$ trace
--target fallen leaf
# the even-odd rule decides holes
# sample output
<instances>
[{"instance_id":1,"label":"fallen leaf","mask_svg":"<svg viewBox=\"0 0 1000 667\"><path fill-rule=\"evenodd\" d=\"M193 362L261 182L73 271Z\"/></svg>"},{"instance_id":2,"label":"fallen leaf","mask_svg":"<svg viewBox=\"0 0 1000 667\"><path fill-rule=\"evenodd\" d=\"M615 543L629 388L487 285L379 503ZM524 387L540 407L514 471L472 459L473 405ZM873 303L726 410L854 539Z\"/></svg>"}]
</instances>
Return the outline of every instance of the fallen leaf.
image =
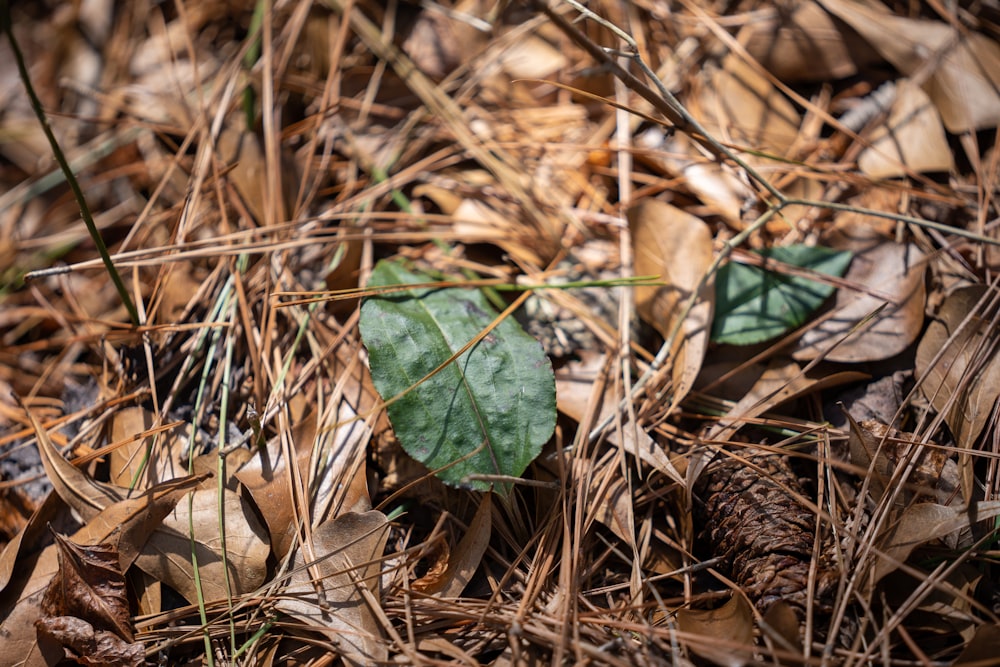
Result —
<instances>
[{"instance_id":1,"label":"fallen leaf","mask_svg":"<svg viewBox=\"0 0 1000 667\"><path fill-rule=\"evenodd\" d=\"M742 216L744 204L753 199L756 195L739 173L729 165L707 160L701 155L695 143L685 135L679 134L668 138L663 129L657 126L653 126L638 134L635 139L636 144L650 152L635 156L652 165L655 169L675 176L706 205L709 211L718 215L735 228L741 228L745 225Z\"/></svg>"},{"instance_id":2,"label":"fallen leaf","mask_svg":"<svg viewBox=\"0 0 1000 667\"><path fill-rule=\"evenodd\" d=\"M285 155L280 157L279 172L284 171L281 181L282 191L277 202L269 201L272 195L267 176L267 161L257 135L242 128L243 122L222 129L217 142L217 157L225 163L232 165L228 173L229 178L249 212L260 226L269 220L269 209L277 216L276 220L283 220L293 212L297 194L296 164ZM237 114L236 119L243 118Z\"/></svg>"},{"instance_id":3,"label":"fallen leaf","mask_svg":"<svg viewBox=\"0 0 1000 667\"><path fill-rule=\"evenodd\" d=\"M191 557L192 539L195 547L204 597L210 600L226 599L229 594L235 595L256 589L265 580L266 562L270 549L256 515L241 495L228 489L204 488L196 491L192 502L179 503L154 530L136 560L137 566L167 583L193 603L198 600ZM40 453L50 477L59 481L53 485L66 502L88 521L125 495L125 490L95 481L60 456L45 432L29 412L29 416L38 435ZM189 516L193 517L194 536L189 534ZM224 531L225 541L219 540L220 530ZM223 499L220 508L219 492Z\"/></svg>"},{"instance_id":4,"label":"fallen leaf","mask_svg":"<svg viewBox=\"0 0 1000 667\"><path fill-rule=\"evenodd\" d=\"M983 665L993 665L997 663L997 657L1000 653L1000 624L985 622L976 629L975 634L952 664L952 667L979 667Z\"/></svg>"},{"instance_id":5,"label":"fallen leaf","mask_svg":"<svg viewBox=\"0 0 1000 667\"><path fill-rule=\"evenodd\" d=\"M87 524L73 536L76 541L84 540L91 544L103 541L113 534L118 533L117 547L120 568L126 572L146 546L148 539L160 528L163 521L186 495L198 487L208 479L208 475L196 475L171 480L152 487L134 497L125 499L110 505L89 520Z\"/></svg>"},{"instance_id":6,"label":"fallen leaf","mask_svg":"<svg viewBox=\"0 0 1000 667\"><path fill-rule=\"evenodd\" d=\"M735 54L729 54L724 59L721 68L707 68L708 84L702 86L697 104L692 110L712 136L783 157L798 135L801 124L800 116L786 96L772 84L770 80Z\"/></svg>"},{"instance_id":7,"label":"fallen leaf","mask_svg":"<svg viewBox=\"0 0 1000 667\"><path fill-rule=\"evenodd\" d=\"M169 585L194 605L199 599L192 560L192 548L196 557L202 596L206 601L223 600L255 590L264 582L267 572L267 561L270 551L265 532L253 510L241 495L228 489L207 488L195 491L191 500L186 499L180 502L151 536L134 563L144 571Z\"/></svg>"},{"instance_id":8,"label":"fallen leaf","mask_svg":"<svg viewBox=\"0 0 1000 667\"><path fill-rule=\"evenodd\" d=\"M670 410L679 404L690 390L701 369L708 343L713 314L714 288L711 278L702 285L692 309L687 313L683 312L684 305L705 277L713 261L711 232L703 221L677 208L658 200L646 199L628 209L627 213L633 246L635 271L639 275L659 275L664 285L635 287L636 306L640 316L651 324L667 340L679 326L669 359L673 383Z\"/></svg>"},{"instance_id":9,"label":"fallen leaf","mask_svg":"<svg viewBox=\"0 0 1000 667\"><path fill-rule=\"evenodd\" d=\"M809 317L836 290L835 285L813 279L811 275L818 273L836 277L841 277L851 262L852 254L848 251L834 251L830 247L798 245L776 246L747 254L747 259L756 259L753 264L730 261L719 269L716 279L715 317L712 324L711 339L715 342L739 345L749 345L769 340L804 324ZM769 268L768 263L774 261L783 263L787 269ZM789 269L806 269L815 273L803 275L790 272Z\"/></svg>"},{"instance_id":10,"label":"fallen leaf","mask_svg":"<svg viewBox=\"0 0 1000 667\"><path fill-rule=\"evenodd\" d=\"M906 465L909 470L905 479L895 478L905 485L901 495L903 504L909 504L914 500L933 500L955 507L962 507L962 500L958 492L960 484L956 465L946 449L935 446L923 446L914 434L896 430L881 422L873 420L864 420L859 423L845 410L849 428L849 448L851 464L869 471L869 492L876 501L881 499L895 472Z\"/></svg>"},{"instance_id":11,"label":"fallen leaf","mask_svg":"<svg viewBox=\"0 0 1000 667\"><path fill-rule=\"evenodd\" d=\"M384 401L395 432L405 450L447 484L508 492L511 485L481 478L492 475L521 476L552 435L556 419L554 378L551 363L537 340L525 332L512 317L499 318L481 290L444 284L433 288L418 285L435 282L431 276L410 270L400 260L382 260L375 266L367 288L405 288L366 297L361 306L359 329L368 354L372 379Z\"/></svg>"},{"instance_id":12,"label":"fallen leaf","mask_svg":"<svg viewBox=\"0 0 1000 667\"><path fill-rule=\"evenodd\" d=\"M709 431L708 437L715 440L728 440L745 423L787 402L808 394L832 387L868 379L869 375L856 371L829 372L825 370L803 373L802 369L793 361L785 357L776 357L770 361L759 377L744 395Z\"/></svg>"},{"instance_id":13,"label":"fallen leaf","mask_svg":"<svg viewBox=\"0 0 1000 667\"><path fill-rule=\"evenodd\" d=\"M516 225L503 212L483 201L472 199L463 199L450 215L452 221L452 232L467 243L493 243L518 260L538 266L543 263L541 258L546 250L518 240L521 233Z\"/></svg>"},{"instance_id":14,"label":"fallen leaf","mask_svg":"<svg viewBox=\"0 0 1000 667\"><path fill-rule=\"evenodd\" d=\"M603 384L607 381L608 363L608 356L606 352L585 349L555 370L555 375L557 398L557 406L560 412L579 422L585 417L589 405L594 401L599 401L603 396Z\"/></svg>"},{"instance_id":15,"label":"fallen leaf","mask_svg":"<svg viewBox=\"0 0 1000 667\"><path fill-rule=\"evenodd\" d=\"M779 642L782 648L794 650L798 654L802 654L802 644L800 634L801 623L792 606L780 600L767 609L760 624L762 631L771 637L772 641Z\"/></svg>"},{"instance_id":16,"label":"fallen leaf","mask_svg":"<svg viewBox=\"0 0 1000 667\"><path fill-rule=\"evenodd\" d=\"M335 643L344 662L350 665L368 665L385 663L389 651L381 635L381 626L368 600L379 601L380 568L388 534L388 523L383 513L374 510L362 513L348 512L314 529L311 551L316 559L309 564L300 547L294 558L294 572L287 587L281 594L275 606ZM320 580L312 580L310 571L319 572ZM318 597L317 589L322 591L325 602Z\"/></svg>"},{"instance_id":17,"label":"fallen leaf","mask_svg":"<svg viewBox=\"0 0 1000 667\"><path fill-rule=\"evenodd\" d=\"M43 618L66 616L82 618L97 629L113 632L119 637L129 642L133 640L129 607L124 575L119 565L119 558L116 546L112 544L81 545L55 533L58 563L58 571L49 583L41 603Z\"/></svg>"},{"instance_id":18,"label":"fallen leaf","mask_svg":"<svg viewBox=\"0 0 1000 667\"><path fill-rule=\"evenodd\" d=\"M15 573L17 564L22 558L26 558L34 550L40 549L46 536L49 532L49 524L67 508L57 493L49 493L29 519L27 523L10 542L5 545L0 556L0 592L6 589Z\"/></svg>"},{"instance_id":19,"label":"fallen leaf","mask_svg":"<svg viewBox=\"0 0 1000 667\"><path fill-rule=\"evenodd\" d=\"M107 541L117 534L119 547L119 566L122 571L126 570L135 554L143 545L148 534L158 526L160 518L167 513L178 500L201 481L201 476L168 482L164 485L147 490L142 498L129 499L110 506L73 534L72 539L77 544L92 545ZM4 637L5 645L24 658L24 666L45 664L39 652L33 623L41 616L40 608L45 591L59 568L56 544L51 544L41 552L29 570L17 573L5 591L0 608L0 636Z\"/></svg>"},{"instance_id":20,"label":"fallen leaf","mask_svg":"<svg viewBox=\"0 0 1000 667\"><path fill-rule=\"evenodd\" d=\"M606 355L583 352L579 361L574 360L561 367L556 374L557 391L560 411L578 422L586 418L587 410L600 408L600 413L591 423L599 423L614 414L618 406L603 389L609 369ZM623 424L622 430L611 429L606 436L608 443L636 457L654 469L666 475L681 485L685 484L684 476L679 472L662 446L657 443L645 429L633 424ZM594 401L593 409L590 402Z\"/></svg>"},{"instance_id":21,"label":"fallen leaf","mask_svg":"<svg viewBox=\"0 0 1000 667\"><path fill-rule=\"evenodd\" d=\"M934 321L929 324L917 348L915 366L922 395L942 414L960 449L966 450L959 457L964 497L968 500L975 494L971 458L967 452L972 448L988 422L1000 393L1000 354L996 354L997 330L986 308L992 293L985 284L958 288L946 297Z\"/></svg>"},{"instance_id":22,"label":"fallen leaf","mask_svg":"<svg viewBox=\"0 0 1000 667\"><path fill-rule=\"evenodd\" d=\"M363 253L363 228L355 225L348 221L344 221L337 231L338 242L328 265L328 271L325 277L326 290L335 291L355 289L359 287L359 275ZM356 306L355 300L351 299L329 301L328 306L335 315L342 316L348 316Z\"/></svg>"},{"instance_id":23,"label":"fallen leaf","mask_svg":"<svg viewBox=\"0 0 1000 667\"><path fill-rule=\"evenodd\" d=\"M877 546L880 552L880 557L869 574L870 583L874 584L904 563L915 548L968 528L975 523L992 519L1000 514L1000 501L978 502L972 513L963 507L946 506L933 503L919 503L906 507L895 522L887 523L885 528L877 537Z\"/></svg>"},{"instance_id":24,"label":"fallen leaf","mask_svg":"<svg viewBox=\"0 0 1000 667\"><path fill-rule=\"evenodd\" d=\"M366 446L372 435L371 417L366 420L361 420L351 403L345 398L336 404L336 411L326 418L331 424L320 429L311 448L308 482L310 490L311 514L313 525L318 525L346 512L363 512L372 508L368 490L367 455Z\"/></svg>"},{"instance_id":25,"label":"fallen leaf","mask_svg":"<svg viewBox=\"0 0 1000 667\"><path fill-rule=\"evenodd\" d=\"M471 55L482 50L485 35L465 21L457 20L441 11L432 9L423 9L416 18L408 22L406 39L403 43L403 49L417 67L430 78L440 81Z\"/></svg>"},{"instance_id":26,"label":"fallen leaf","mask_svg":"<svg viewBox=\"0 0 1000 667\"><path fill-rule=\"evenodd\" d=\"M86 521L93 517L110 504L119 500L123 497L108 485L98 482L63 458L49 437L46 431L37 420L31 411L25 407L25 412L36 434L40 456L48 478L57 494Z\"/></svg>"},{"instance_id":27,"label":"fallen leaf","mask_svg":"<svg viewBox=\"0 0 1000 667\"><path fill-rule=\"evenodd\" d=\"M728 667L740 667L752 661L753 653L753 637L754 619L752 607L742 595L736 593L721 607L710 610L681 609L677 613L677 621L679 629L686 635L685 642L692 651L716 664Z\"/></svg>"},{"instance_id":28,"label":"fallen leaf","mask_svg":"<svg viewBox=\"0 0 1000 667\"><path fill-rule=\"evenodd\" d=\"M926 299L924 254L914 245L882 241L874 244L868 242L865 250L844 242L836 245L856 252L844 278L849 283L869 289L876 294L859 292L846 288L839 289L832 307L834 314L803 334L793 355L795 359L806 360L822 357L828 361L853 363L884 360L901 353L916 339L922 329ZM864 320L875 313L871 320Z\"/></svg>"},{"instance_id":29,"label":"fallen leaf","mask_svg":"<svg viewBox=\"0 0 1000 667\"><path fill-rule=\"evenodd\" d=\"M783 82L811 82L843 79L857 74L858 66L868 64L873 60L871 48L853 32L839 29L828 13L811 0L805 0L789 6L789 11L778 11L754 21L748 21L737 37L752 57Z\"/></svg>"},{"instance_id":30,"label":"fallen leaf","mask_svg":"<svg viewBox=\"0 0 1000 667\"><path fill-rule=\"evenodd\" d=\"M456 547L451 549L447 564L443 571L437 573L432 577L425 576L412 583L412 588L425 594L438 596L444 598L451 598L460 596L478 567L489 544L492 531L492 494L488 492L482 495L481 503L467 529Z\"/></svg>"},{"instance_id":31,"label":"fallen leaf","mask_svg":"<svg viewBox=\"0 0 1000 667\"><path fill-rule=\"evenodd\" d=\"M896 97L887 120L873 131L869 139L870 146L864 149L858 158L858 165L862 172L874 178L890 178L904 176L911 172L951 171L954 167L952 152L947 140L940 116L927 95L921 88L907 79L901 79L895 84Z\"/></svg>"},{"instance_id":32,"label":"fallen leaf","mask_svg":"<svg viewBox=\"0 0 1000 667\"><path fill-rule=\"evenodd\" d=\"M136 439L136 436L152 429L155 421L153 413L139 406L130 406L115 412L110 419L110 443L130 441L125 445L111 449L109 457L110 481L119 487L144 489L160 481L186 476L187 471L180 461L180 453L187 450L177 440L176 430L150 438Z\"/></svg>"},{"instance_id":33,"label":"fallen leaf","mask_svg":"<svg viewBox=\"0 0 1000 667\"><path fill-rule=\"evenodd\" d=\"M959 133L996 127L1000 118L1000 44L986 36L973 31L959 30L945 22L895 16L881 5L841 0L818 0L826 9L848 24L888 61L906 76L915 78L926 66L931 68L930 75L922 86L933 101L950 133Z\"/></svg>"},{"instance_id":34,"label":"fallen leaf","mask_svg":"<svg viewBox=\"0 0 1000 667\"><path fill-rule=\"evenodd\" d=\"M374 388L366 384L361 372L363 366L358 363L340 401L329 405L337 411L329 416L330 425L321 428L317 416L304 405L302 415L293 418L292 438L297 473L311 491L308 512L313 527L344 511L367 511L371 506L367 485L366 446L372 428L364 421L358 420L356 405L369 412L376 404ZM249 492L267 527L272 551L278 559L284 558L293 544L302 520L293 502L291 476L284 448L275 439L257 449L253 457L234 474ZM342 348L336 354L343 354L348 348ZM347 389L353 382L354 390Z\"/></svg>"},{"instance_id":35,"label":"fallen leaf","mask_svg":"<svg viewBox=\"0 0 1000 667\"><path fill-rule=\"evenodd\" d=\"M564 68L568 62L565 54L540 36L533 34L528 34L507 45L500 59L500 63L505 73L514 79L538 79L546 77L555 72Z\"/></svg>"},{"instance_id":36,"label":"fallen leaf","mask_svg":"<svg viewBox=\"0 0 1000 667\"><path fill-rule=\"evenodd\" d=\"M183 314L193 302L198 303L197 296L204 283L195 277L194 272L185 265L178 264L167 268L158 292L159 300L156 313L156 322L176 322L184 320ZM142 410L135 406L125 409Z\"/></svg>"},{"instance_id":37,"label":"fallen leaf","mask_svg":"<svg viewBox=\"0 0 1000 667\"><path fill-rule=\"evenodd\" d=\"M140 643L129 643L107 631L95 630L91 624L82 618L64 616L41 619L34 624L41 642L50 644L65 649L55 656L46 650L46 661L64 658L78 664L94 667L139 667L145 664L145 646Z\"/></svg>"}]
</instances>

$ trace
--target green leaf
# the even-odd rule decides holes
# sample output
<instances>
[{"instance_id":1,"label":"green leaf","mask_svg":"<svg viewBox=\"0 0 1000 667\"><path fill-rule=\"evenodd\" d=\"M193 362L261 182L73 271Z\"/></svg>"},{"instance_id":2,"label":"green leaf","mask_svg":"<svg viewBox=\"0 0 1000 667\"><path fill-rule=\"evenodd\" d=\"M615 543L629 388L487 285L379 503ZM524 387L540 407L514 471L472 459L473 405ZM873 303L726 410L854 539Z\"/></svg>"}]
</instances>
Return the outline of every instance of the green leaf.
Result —
<instances>
[{"instance_id":1,"label":"green leaf","mask_svg":"<svg viewBox=\"0 0 1000 667\"><path fill-rule=\"evenodd\" d=\"M833 286L802 277L785 275L754 266L730 262L719 269L716 280L716 300L712 336L713 342L747 345L769 340L801 325L835 291ZM835 251L829 248L794 245L763 250L757 254L791 265L838 277L843 276L853 255L848 251Z\"/></svg>"},{"instance_id":2,"label":"green leaf","mask_svg":"<svg viewBox=\"0 0 1000 667\"><path fill-rule=\"evenodd\" d=\"M538 341L523 331L513 318L507 318L475 345L426 381L419 382L490 325L497 315L479 290L463 288L418 288L366 298L361 307L360 332L368 351L372 379L383 400L397 399L388 406L388 416L404 449L447 483L486 490L491 483L467 478L475 473L520 476L553 433L556 415L554 373ZM398 262L381 260L375 267L368 288L432 282L432 277L409 271Z\"/></svg>"}]
</instances>

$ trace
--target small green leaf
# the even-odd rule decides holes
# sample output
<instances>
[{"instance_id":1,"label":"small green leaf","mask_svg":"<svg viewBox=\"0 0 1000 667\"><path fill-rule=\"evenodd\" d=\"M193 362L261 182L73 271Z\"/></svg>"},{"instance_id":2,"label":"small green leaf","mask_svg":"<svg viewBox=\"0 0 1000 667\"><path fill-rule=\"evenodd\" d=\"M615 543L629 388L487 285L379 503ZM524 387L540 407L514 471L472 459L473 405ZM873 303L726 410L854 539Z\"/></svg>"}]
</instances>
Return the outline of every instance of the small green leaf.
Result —
<instances>
[{"instance_id":1,"label":"small green leaf","mask_svg":"<svg viewBox=\"0 0 1000 667\"><path fill-rule=\"evenodd\" d=\"M801 325L835 291L833 286L802 277L785 275L754 266L730 262L719 269L716 280L716 300L712 336L713 342L746 345L769 340ZM791 265L839 277L843 275L851 261L852 254L848 251L835 251L829 248L794 245L763 250L757 254Z\"/></svg>"},{"instance_id":2,"label":"small green leaf","mask_svg":"<svg viewBox=\"0 0 1000 667\"><path fill-rule=\"evenodd\" d=\"M435 375L417 384L487 327L498 316L478 289L456 288L419 288L366 298L361 307L360 332L368 351L372 380L384 401L399 397L388 406L388 416L404 449L447 483L485 490L492 486L489 482L467 479L473 474L520 476L553 433L556 415L554 374L550 363L538 342L522 330L512 318L506 318L484 338ZM376 287L433 282L431 277L406 270L399 262L382 260L376 266L367 287Z\"/></svg>"}]
</instances>

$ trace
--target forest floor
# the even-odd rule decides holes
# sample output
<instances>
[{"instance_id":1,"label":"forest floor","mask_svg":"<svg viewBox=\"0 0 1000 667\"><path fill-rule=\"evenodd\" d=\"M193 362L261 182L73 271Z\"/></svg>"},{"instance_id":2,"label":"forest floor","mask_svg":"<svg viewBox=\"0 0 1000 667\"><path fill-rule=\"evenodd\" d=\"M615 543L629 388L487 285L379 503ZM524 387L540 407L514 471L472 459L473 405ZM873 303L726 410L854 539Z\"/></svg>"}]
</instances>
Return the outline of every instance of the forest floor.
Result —
<instances>
[{"instance_id":1,"label":"forest floor","mask_svg":"<svg viewBox=\"0 0 1000 667\"><path fill-rule=\"evenodd\" d=\"M7 33L0 42L0 646L27 664L218 664L987 665L1000 655L999 565L1000 227L1000 13L990 2L596 0L539 2L315 0L125 1L1 3L54 142L44 134Z\"/></svg>"}]
</instances>

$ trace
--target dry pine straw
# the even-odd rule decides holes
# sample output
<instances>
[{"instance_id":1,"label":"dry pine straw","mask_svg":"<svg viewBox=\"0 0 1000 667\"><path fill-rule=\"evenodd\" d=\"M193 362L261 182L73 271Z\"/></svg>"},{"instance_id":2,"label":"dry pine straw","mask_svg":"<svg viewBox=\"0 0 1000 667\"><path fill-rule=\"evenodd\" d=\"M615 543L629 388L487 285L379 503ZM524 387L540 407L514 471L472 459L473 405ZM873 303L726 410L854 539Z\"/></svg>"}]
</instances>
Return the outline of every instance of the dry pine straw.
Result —
<instances>
[{"instance_id":1,"label":"dry pine straw","mask_svg":"<svg viewBox=\"0 0 1000 667\"><path fill-rule=\"evenodd\" d=\"M620 318L581 292L556 292L548 299L590 330L580 354L590 384L543 455L527 474L542 486L518 488L476 524L480 496L443 487L402 454L383 417L366 413L377 404L360 361L354 300L278 307L274 294L357 287L375 258L397 253L443 271L534 282L618 271L633 250L621 242L621 202L659 196L709 222L717 247L762 208L757 193L736 187L749 206L731 217L694 182L690 146L602 102L530 78L550 78L655 115L663 99L643 100L637 84L623 86L552 22L577 15L563 4L554 18L510 6L490 34L412 5L354 5L348 21L323 4L290 3L265 14L259 60L244 66L251 5L217 2L165 6L135 2L89 16L76 5L15 9L15 23L55 132L73 161L127 283L146 315L143 337L122 328L123 311L98 266L64 187L35 184L49 169L32 120L15 94L4 108L2 257L19 271L47 267L56 259L74 269L4 294L0 382L28 405L75 458L125 438L107 436L126 407L144 406L154 423L194 423L197 443L212 449L224 418L241 434L252 434L250 407L260 412L263 436L286 447L315 441L317 424L333 423L343 395L370 422L371 434L331 475L351 491L340 503L405 509L389 533L376 629L395 655L420 663L441 659L519 664L531 660L662 664L707 644L676 625L675 609L718 607L728 594L726 580L765 614L779 601L795 613L792 632L762 636L751 615L734 629L757 631L757 656L815 639L837 649L837 661L864 654L938 660L953 658L975 630L971 621L958 633L939 615L928 631L909 614L931 595L899 603L887 588L860 591L860 604L842 598L852 568L834 557L870 516L846 529L852 509L829 512L815 504L825 475L856 494L856 480L843 473L847 456L824 458L808 473L773 451L730 442L688 493L682 485L609 444L626 437L623 423L593 444L584 436L599 422L591 394L613 404L627 392L619 366L595 353L628 348L633 371L640 374L657 352L655 335L631 325L629 300ZM835 81L836 93L794 98L805 114L788 149L791 164L767 163L770 183L797 183L833 199L857 190L866 206L881 196L889 209L966 223L981 217L974 191L990 174L964 172L951 190L916 175L912 186L877 189L850 167L861 146L848 131L822 135L820 119L858 100L856 92ZM603 1L589 7L632 33L642 54L696 109L724 34L767 6L738 6L717 22L692 5L673 10ZM677 414L667 415L662 401L643 397L624 414L651 431L683 473L715 396L695 396ZM144 607L138 639L176 659L200 660L204 649L194 608L177 599L178 609ZM941 234L907 231L935 261L941 283L981 272L990 254L970 245L944 254ZM822 240L832 218L813 209L792 224L776 220L748 241L753 247ZM278 646L278 638L304 635L288 621L275 625L249 653L255 660L273 649L292 662L323 661L330 638L307 633L311 643ZM236 597L237 644L261 627L285 584L272 576L268 587ZM28 519L31 500L12 486L3 507L10 537ZM28 436L22 411L4 399L2 444L15 446ZM227 605L208 604L216 652L230 652ZM164 438L159 463L186 469L189 438ZM469 579L458 600L426 595L420 586L460 575ZM313 513L303 479L285 493L288 520ZM971 583L948 601L996 622L990 611L972 601ZM810 409L778 425L814 430L824 416ZM575 29L602 45L613 39L610 31L585 21ZM464 563L476 546L462 537L488 526L480 558ZM249 132L239 102L245 89L256 113ZM958 586L950 573L940 573L938 587ZM967 575L955 553L939 552Z\"/></svg>"}]
</instances>

